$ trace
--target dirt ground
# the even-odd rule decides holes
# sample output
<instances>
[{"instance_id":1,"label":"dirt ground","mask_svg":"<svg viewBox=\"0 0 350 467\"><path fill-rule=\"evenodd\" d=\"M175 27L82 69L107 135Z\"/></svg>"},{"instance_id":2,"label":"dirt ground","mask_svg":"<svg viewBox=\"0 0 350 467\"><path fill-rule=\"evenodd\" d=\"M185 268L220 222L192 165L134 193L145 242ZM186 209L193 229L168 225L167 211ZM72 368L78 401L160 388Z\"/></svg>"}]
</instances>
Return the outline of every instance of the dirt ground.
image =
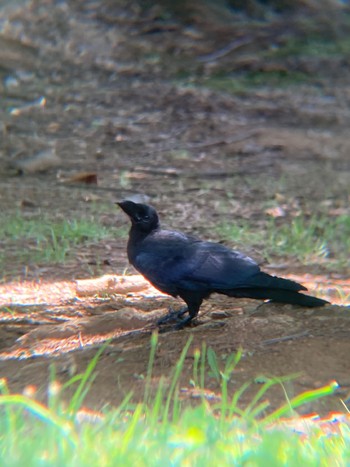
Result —
<instances>
[{"instance_id":1,"label":"dirt ground","mask_svg":"<svg viewBox=\"0 0 350 467\"><path fill-rule=\"evenodd\" d=\"M283 212L281 222L288 222L298 213L328 213L332 216L349 213L350 187L350 99L349 62L329 58L329 62L308 64L317 82L289 87L262 87L236 94L214 91L196 83L196 78L209 75L215 65L207 58L234 38L228 26L214 31L200 18L192 28L174 20L158 20L156 9L144 14L134 5L121 7L114 2L4 1L0 14L1 74L0 211L5 214L19 210L27 218L40 214L59 219L87 218L106 226L127 227L127 219L112 203L129 196L147 200L157 208L164 225L221 242L218 223L251 221L259 229L273 212ZM7 379L11 391L22 391L34 384L39 399L46 400L52 363L60 383L84 371L102 343L111 338L96 368L97 374L84 404L95 409L118 405L131 390L135 401L143 398L152 331L158 316L165 314L169 306L182 305L152 289L145 293L136 293L126 296L77 298L74 280L114 273L133 273L126 260L126 231L111 241L87 242L71 251L65 264L22 263L8 245L0 244L5 258L0 287L0 376ZM327 259L302 264L295 258L276 258L264 266L268 272L298 280L319 296L334 303L319 310L214 296L203 305L197 323L184 331L160 333L152 383L156 389L161 374L168 379L186 341L193 336L181 380L181 395L188 404L197 401L191 385L194 351L204 344L214 349L222 363L229 354L242 348L244 354L228 386L231 394L248 381L252 383L239 402L243 408L260 388L264 377L295 376L283 386L277 384L265 395L273 408L285 403L285 391L290 397L335 381L341 386L334 396L301 408L301 412L345 411L342 401L350 401L350 365L349 262L338 271L327 268ZM231 56L232 63L258 63L251 49L244 55ZM218 382L208 374L206 388L219 396ZM97 184L83 184L85 173L97 178ZM186 70L190 76L185 82L179 78ZM29 241L25 248L35 248Z\"/></svg>"}]
</instances>

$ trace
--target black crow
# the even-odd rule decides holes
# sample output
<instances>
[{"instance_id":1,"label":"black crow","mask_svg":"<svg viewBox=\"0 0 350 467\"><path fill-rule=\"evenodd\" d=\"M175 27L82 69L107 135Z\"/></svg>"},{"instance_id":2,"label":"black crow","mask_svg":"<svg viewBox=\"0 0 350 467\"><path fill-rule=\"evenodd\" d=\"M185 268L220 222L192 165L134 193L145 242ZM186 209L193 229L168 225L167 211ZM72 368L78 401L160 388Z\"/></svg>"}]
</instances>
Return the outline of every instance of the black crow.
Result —
<instances>
[{"instance_id":1,"label":"black crow","mask_svg":"<svg viewBox=\"0 0 350 467\"><path fill-rule=\"evenodd\" d=\"M196 317L203 300L207 298L214 292L232 297L263 299L269 299L274 302L294 304L309 307L316 307L326 305L327 301L300 293L305 287L293 281L270 275L262 271L254 260L238 251L234 251L220 244L201 240L195 237L176 231L161 229L157 212L153 207L127 200L116 204L128 215L131 222L127 251L129 262L156 288L166 294L176 297L181 297L188 306L177 313L178 328L182 327ZM168 321L171 314L160 320L159 325ZM181 320L180 319L187 311L189 316Z\"/></svg>"}]
</instances>

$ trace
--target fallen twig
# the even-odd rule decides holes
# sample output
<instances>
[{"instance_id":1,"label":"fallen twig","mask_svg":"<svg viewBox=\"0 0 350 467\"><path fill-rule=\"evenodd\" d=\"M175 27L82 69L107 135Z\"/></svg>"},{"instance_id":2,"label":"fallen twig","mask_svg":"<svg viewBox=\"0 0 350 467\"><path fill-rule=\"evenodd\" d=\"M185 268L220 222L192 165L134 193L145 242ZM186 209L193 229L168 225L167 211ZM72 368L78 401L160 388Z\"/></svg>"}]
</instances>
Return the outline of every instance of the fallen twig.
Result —
<instances>
[{"instance_id":1,"label":"fallen twig","mask_svg":"<svg viewBox=\"0 0 350 467\"><path fill-rule=\"evenodd\" d=\"M76 281L76 293L78 297L108 294L126 294L132 292L138 292L149 289L151 285L140 275L122 276L110 275L106 275L98 278L79 280Z\"/></svg>"},{"instance_id":2,"label":"fallen twig","mask_svg":"<svg viewBox=\"0 0 350 467\"><path fill-rule=\"evenodd\" d=\"M294 335L284 336L280 337L266 340L261 342L262 345L271 345L277 343L286 341L300 338L305 337L309 335L309 330L306 330L299 333L293 334Z\"/></svg>"}]
</instances>

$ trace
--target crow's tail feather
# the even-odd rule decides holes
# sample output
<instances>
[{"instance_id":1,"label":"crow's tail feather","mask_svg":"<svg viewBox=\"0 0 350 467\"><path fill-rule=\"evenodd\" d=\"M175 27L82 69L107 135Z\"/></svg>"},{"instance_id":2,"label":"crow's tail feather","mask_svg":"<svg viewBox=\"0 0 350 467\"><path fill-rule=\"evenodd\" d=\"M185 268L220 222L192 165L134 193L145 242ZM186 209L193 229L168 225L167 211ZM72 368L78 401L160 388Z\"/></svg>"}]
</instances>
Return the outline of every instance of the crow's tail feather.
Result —
<instances>
[{"instance_id":1,"label":"crow's tail feather","mask_svg":"<svg viewBox=\"0 0 350 467\"><path fill-rule=\"evenodd\" d=\"M304 294L292 290L280 289L251 287L249 288L243 288L219 291L223 294L234 297L261 299L268 299L274 302L292 304L308 307L316 307L323 306L329 303L325 300Z\"/></svg>"},{"instance_id":2,"label":"crow's tail feather","mask_svg":"<svg viewBox=\"0 0 350 467\"><path fill-rule=\"evenodd\" d=\"M279 277L271 275L260 270L258 273L250 277L243 285L243 287L260 288L264 288L273 290L278 289L288 290L297 292L303 290L307 290L307 288L300 284L292 280Z\"/></svg>"},{"instance_id":3,"label":"crow's tail feather","mask_svg":"<svg viewBox=\"0 0 350 467\"><path fill-rule=\"evenodd\" d=\"M294 281L270 275L260 270L258 273L250 277L241 287L237 287L226 291L222 290L221 293L231 296L248 298L265 299L269 299L275 302L293 304L309 307L315 307L322 306L328 303L327 301L311 296L299 292L302 291L307 290L304 286Z\"/></svg>"},{"instance_id":4,"label":"crow's tail feather","mask_svg":"<svg viewBox=\"0 0 350 467\"><path fill-rule=\"evenodd\" d=\"M306 295L301 293L297 293L289 291L284 291L282 290L275 293L271 293L270 300L276 302L294 304L307 307L318 307L323 306L330 303L328 301L312 296Z\"/></svg>"}]
</instances>

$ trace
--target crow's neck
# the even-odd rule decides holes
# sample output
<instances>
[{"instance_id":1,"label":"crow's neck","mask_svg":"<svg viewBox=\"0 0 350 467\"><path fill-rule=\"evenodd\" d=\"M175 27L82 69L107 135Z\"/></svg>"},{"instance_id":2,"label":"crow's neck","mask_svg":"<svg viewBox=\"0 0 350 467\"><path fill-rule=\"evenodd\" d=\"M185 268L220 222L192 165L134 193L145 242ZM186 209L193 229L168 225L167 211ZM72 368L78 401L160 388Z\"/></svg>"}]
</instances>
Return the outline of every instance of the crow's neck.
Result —
<instances>
[{"instance_id":1,"label":"crow's neck","mask_svg":"<svg viewBox=\"0 0 350 467\"><path fill-rule=\"evenodd\" d=\"M153 229L150 231L144 231L133 226L130 230L129 233L129 238L127 247L127 251L130 262L132 263L132 260L137 251L138 246L150 235L155 232L159 228Z\"/></svg>"}]
</instances>

